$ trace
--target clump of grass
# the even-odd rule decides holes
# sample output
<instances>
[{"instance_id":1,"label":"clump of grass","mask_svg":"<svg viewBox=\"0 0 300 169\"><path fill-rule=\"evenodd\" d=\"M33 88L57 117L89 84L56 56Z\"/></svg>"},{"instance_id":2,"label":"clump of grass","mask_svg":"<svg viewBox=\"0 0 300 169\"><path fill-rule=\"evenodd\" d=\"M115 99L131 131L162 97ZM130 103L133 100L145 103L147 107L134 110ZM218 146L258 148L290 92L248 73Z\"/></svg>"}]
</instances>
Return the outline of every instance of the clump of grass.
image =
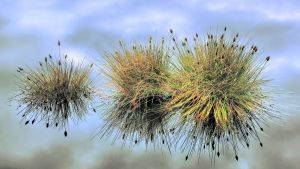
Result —
<instances>
[{"instance_id":1,"label":"clump of grass","mask_svg":"<svg viewBox=\"0 0 300 169\"><path fill-rule=\"evenodd\" d=\"M144 45L140 44L135 45L131 48L126 47L121 41L120 44L120 49L111 54L107 54L106 58L105 74L111 81L114 91L112 96L111 105L105 117L105 124L100 132L102 136L100 137L112 135L114 133L115 138L122 139L131 143L136 144L143 142L147 144L151 142L161 144L167 144L168 139L166 131L166 124L169 114L165 109L165 103L170 99L170 94L163 90L163 87L169 76L169 56L163 40L159 42L152 42L151 36L148 44Z\"/></svg>"},{"instance_id":2,"label":"clump of grass","mask_svg":"<svg viewBox=\"0 0 300 169\"><path fill-rule=\"evenodd\" d=\"M170 111L179 112L180 120L175 128L180 135L182 145L181 147L182 151L187 152L186 160L194 153L200 153L206 150L213 157L219 157L222 150L232 147L235 153L235 159L238 160L238 152L239 144L249 148L251 141L257 140L261 147L263 146L257 131L263 131L262 126L266 120L273 116L272 112L272 108L268 105L269 95L263 88L267 81L261 75L267 61L271 59L267 56L263 61L259 61L256 56L258 49L255 45L250 47L239 43L239 35L237 34L227 38L226 27L221 35L216 35L208 34L206 39L203 43L197 33L192 43L186 39L179 41L173 37L174 45L174 51L178 57L179 63L173 76L173 82L170 84L173 91L172 98L166 106Z\"/></svg>"},{"instance_id":3,"label":"clump of grass","mask_svg":"<svg viewBox=\"0 0 300 169\"><path fill-rule=\"evenodd\" d=\"M67 54L63 57L59 56L59 60L56 60L50 55L44 58L44 61L40 62L38 67L34 69L28 67L24 68L20 67L18 68L17 85L19 93L14 99L18 100L20 112L26 125L30 123L34 124L36 122L43 121L47 127L56 127L60 129L64 129L64 135L67 136L67 126L69 119L80 120L88 113L88 109L94 93L95 91L89 78L92 65L88 66L78 65L72 62L68 61ZM60 49L60 42L58 42L59 47Z\"/></svg>"}]
</instances>

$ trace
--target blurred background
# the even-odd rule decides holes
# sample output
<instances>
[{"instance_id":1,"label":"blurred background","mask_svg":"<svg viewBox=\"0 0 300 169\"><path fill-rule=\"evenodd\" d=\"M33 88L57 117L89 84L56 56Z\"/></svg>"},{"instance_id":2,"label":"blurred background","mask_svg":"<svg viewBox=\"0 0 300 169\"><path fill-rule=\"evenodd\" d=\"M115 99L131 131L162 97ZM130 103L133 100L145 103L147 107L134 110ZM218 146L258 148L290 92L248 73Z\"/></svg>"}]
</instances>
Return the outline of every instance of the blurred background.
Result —
<instances>
[{"instance_id":1,"label":"blurred background","mask_svg":"<svg viewBox=\"0 0 300 169\"><path fill-rule=\"evenodd\" d=\"M210 168L251 169L295 169L300 167L300 113L299 109L300 101L300 58L299 54L300 40L300 2L296 0L277 1L273 0L222 0L214 1L188 0L184 1L180 0L169 1L157 0L148 1L140 0L105 0L65 1L57 0L45 1L33 0L13 1L0 0L0 165L0 169L127 169L206 169ZM41 60L50 53L54 55L58 55L57 41L61 40L63 53L67 54L75 61L93 62L101 66L102 61L101 56L105 51L115 48L118 44L118 40L123 40L129 43L133 43L138 41L146 42L149 35L156 37L169 36L168 28L173 28L177 36L181 38L186 36L190 39L197 32L203 36L208 32L220 32L226 25L231 33L239 32L242 38L249 40L259 48L259 55L263 58L270 55L271 59L264 75L273 79L271 83L283 95L277 103L285 115L283 120L270 123L269 127L265 129L266 134L261 136L264 143L263 149L254 145L240 154L240 160L236 162L232 154L224 155L212 165L208 157L203 156L199 162L196 157L188 161L184 160L185 155L175 151L171 156L168 152L154 151L150 148L146 150L144 146L139 146L130 151L119 144L111 145L109 140L91 139L101 124L100 114L91 112L82 123L71 123L68 138L64 137L62 132L54 129L46 129L43 123L25 126L20 120L15 104L7 101L14 93L14 76L17 66L35 66ZM105 86L105 81L101 75L95 73L94 77L98 85Z\"/></svg>"}]
</instances>

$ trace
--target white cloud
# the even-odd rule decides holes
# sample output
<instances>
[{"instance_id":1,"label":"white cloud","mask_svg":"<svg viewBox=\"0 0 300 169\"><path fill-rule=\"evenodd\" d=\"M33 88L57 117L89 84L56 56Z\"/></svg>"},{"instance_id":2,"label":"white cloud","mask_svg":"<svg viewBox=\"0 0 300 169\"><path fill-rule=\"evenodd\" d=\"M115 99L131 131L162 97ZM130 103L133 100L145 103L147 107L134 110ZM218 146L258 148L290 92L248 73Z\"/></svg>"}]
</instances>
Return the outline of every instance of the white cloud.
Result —
<instances>
[{"instance_id":1,"label":"white cloud","mask_svg":"<svg viewBox=\"0 0 300 169\"><path fill-rule=\"evenodd\" d=\"M282 21L299 21L300 19L300 12L298 11L278 11L266 9L265 11L264 9L264 14L270 19Z\"/></svg>"},{"instance_id":2,"label":"white cloud","mask_svg":"<svg viewBox=\"0 0 300 169\"><path fill-rule=\"evenodd\" d=\"M72 31L75 24L79 23L79 21L87 16L92 15L103 14L104 16L106 10L112 9L115 4L124 2L124 0L119 1L115 0L108 0L98 1L88 0L82 3L82 1L75 3L70 3L68 4L58 0L52 1L38 1L35 3L31 3L31 1L23 1L19 3L12 5L10 10L5 10L4 15L10 16L14 29L18 29L33 31L38 31L46 33L56 37L54 38L58 38Z\"/></svg>"},{"instance_id":3,"label":"white cloud","mask_svg":"<svg viewBox=\"0 0 300 169\"><path fill-rule=\"evenodd\" d=\"M187 24L187 17L183 14L177 11L168 10L162 9L143 9L136 11L137 12L127 14L127 15L116 18L107 20L102 22L100 26L104 27L106 29L111 30L109 29L114 29L130 34L135 32L139 32L141 30L147 29L151 29L152 31L163 30L168 30L169 28L176 27L176 29L180 29L181 28Z\"/></svg>"},{"instance_id":4,"label":"white cloud","mask_svg":"<svg viewBox=\"0 0 300 169\"><path fill-rule=\"evenodd\" d=\"M62 50L62 54L67 54L68 58L68 60L74 62L72 63L86 65L90 64L90 59L92 59L88 57L88 55L77 48L70 48Z\"/></svg>"},{"instance_id":5,"label":"white cloud","mask_svg":"<svg viewBox=\"0 0 300 169\"><path fill-rule=\"evenodd\" d=\"M291 64L294 66L292 67L294 67L300 71L300 58L296 58L298 59L291 59L293 60Z\"/></svg>"},{"instance_id":6,"label":"white cloud","mask_svg":"<svg viewBox=\"0 0 300 169\"><path fill-rule=\"evenodd\" d=\"M270 65L269 63L265 70L265 72L275 71L290 64L288 60L286 58L280 57L274 57L276 58L271 58Z\"/></svg>"},{"instance_id":7,"label":"white cloud","mask_svg":"<svg viewBox=\"0 0 300 169\"><path fill-rule=\"evenodd\" d=\"M291 68L296 69L299 71L300 71L300 59L298 58L287 56L289 57L271 57L271 60L267 67L266 66L265 72L276 71L281 72L287 68Z\"/></svg>"},{"instance_id":8,"label":"white cloud","mask_svg":"<svg viewBox=\"0 0 300 169\"><path fill-rule=\"evenodd\" d=\"M201 1L192 0L194 1L189 2L189 6L195 6L203 8L212 11L241 11L260 14L266 18L271 20L284 21L299 21L300 19L300 15L299 8L297 2L293 1L284 1L284 3L280 1L278 2L274 1L270 1L248 0L227 0L207 1L199 0Z\"/></svg>"}]
</instances>

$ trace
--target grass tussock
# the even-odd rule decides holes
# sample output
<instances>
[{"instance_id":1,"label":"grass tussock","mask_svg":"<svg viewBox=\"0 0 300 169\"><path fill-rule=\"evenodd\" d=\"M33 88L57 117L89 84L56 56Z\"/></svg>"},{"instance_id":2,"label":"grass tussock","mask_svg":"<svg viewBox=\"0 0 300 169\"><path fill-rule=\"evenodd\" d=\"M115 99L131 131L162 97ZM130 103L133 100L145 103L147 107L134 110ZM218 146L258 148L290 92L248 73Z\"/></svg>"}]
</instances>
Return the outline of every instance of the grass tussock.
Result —
<instances>
[{"instance_id":1,"label":"grass tussock","mask_svg":"<svg viewBox=\"0 0 300 169\"><path fill-rule=\"evenodd\" d=\"M106 115L105 120L106 123L101 132L103 136L115 133L115 138L120 138L131 143L137 144L143 141L146 143L153 142L157 142L159 144L167 142L166 124L169 114L165 109L164 104L170 99L170 94L164 90L163 86L164 86L170 74L169 69L169 56L163 40L159 42L152 42L151 36L147 45L138 44L130 48L128 48L120 41L120 49L111 54L109 54L104 58L106 59L105 74L111 81L111 85L115 89L112 98L111 106Z\"/></svg>"},{"instance_id":2,"label":"grass tussock","mask_svg":"<svg viewBox=\"0 0 300 169\"><path fill-rule=\"evenodd\" d=\"M34 124L35 122L42 121L45 123L46 127L57 127L65 130L63 135L67 136L67 132L66 129L69 119L80 120L88 113L88 108L95 90L93 89L91 80L89 78L90 72L92 66L86 66L78 65L72 62L68 61L67 56L62 57L58 60L53 59L50 54L49 57L45 57L44 61L40 62L38 68L32 69L30 67L24 68L18 67L18 80L17 85L20 93L15 98L19 104L20 113L22 114L22 118L27 126L28 122Z\"/></svg>"},{"instance_id":3,"label":"grass tussock","mask_svg":"<svg viewBox=\"0 0 300 169\"><path fill-rule=\"evenodd\" d=\"M176 65L176 70L173 75L172 81L170 85L173 91L172 98L166 106L169 111L179 112L180 119L176 126L177 132L183 139L181 148L187 153L186 159L193 153L199 154L203 151L208 151L213 157L220 156L221 150L230 145L234 150L236 160L238 160L238 149L239 143L246 147L250 147L250 141L257 139L261 147L262 145L258 135L259 130L263 131L262 125L266 119L272 116L272 109L267 103L269 98L268 94L261 88L266 84L267 80L263 79L261 75L267 61L271 58L267 57L262 61L258 60L256 56L258 49L256 46L241 45L238 34L228 36L225 28L224 32L219 35L208 34L206 39L203 42L197 33L192 42L190 42L186 39L179 41L173 37L174 45L174 51L178 58L179 64Z\"/></svg>"}]
</instances>

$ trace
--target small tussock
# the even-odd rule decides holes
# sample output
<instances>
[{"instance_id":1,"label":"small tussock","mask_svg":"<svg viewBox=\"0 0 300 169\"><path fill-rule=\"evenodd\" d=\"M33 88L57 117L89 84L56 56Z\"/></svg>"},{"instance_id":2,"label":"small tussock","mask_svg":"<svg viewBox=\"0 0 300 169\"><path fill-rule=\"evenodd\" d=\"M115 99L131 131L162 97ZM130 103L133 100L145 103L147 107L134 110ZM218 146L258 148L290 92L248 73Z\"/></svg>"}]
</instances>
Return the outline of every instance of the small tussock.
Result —
<instances>
[{"instance_id":1,"label":"small tussock","mask_svg":"<svg viewBox=\"0 0 300 169\"><path fill-rule=\"evenodd\" d=\"M17 86L19 90L19 94L15 98L19 104L20 113L22 114L22 119L27 122L24 124L28 124L30 120L33 125L36 122L43 121L46 127L57 127L65 130L69 120L71 118L78 120L82 119L88 112L88 108L95 90L93 88L89 77L91 69L91 66L76 65L76 64L67 60L67 54L56 61L50 54L47 58L46 56L43 61L39 62L39 68L31 69L30 67L24 68L18 67ZM63 135L67 136L67 131L65 131ZM60 42L58 44L60 48Z\"/></svg>"}]
</instances>

